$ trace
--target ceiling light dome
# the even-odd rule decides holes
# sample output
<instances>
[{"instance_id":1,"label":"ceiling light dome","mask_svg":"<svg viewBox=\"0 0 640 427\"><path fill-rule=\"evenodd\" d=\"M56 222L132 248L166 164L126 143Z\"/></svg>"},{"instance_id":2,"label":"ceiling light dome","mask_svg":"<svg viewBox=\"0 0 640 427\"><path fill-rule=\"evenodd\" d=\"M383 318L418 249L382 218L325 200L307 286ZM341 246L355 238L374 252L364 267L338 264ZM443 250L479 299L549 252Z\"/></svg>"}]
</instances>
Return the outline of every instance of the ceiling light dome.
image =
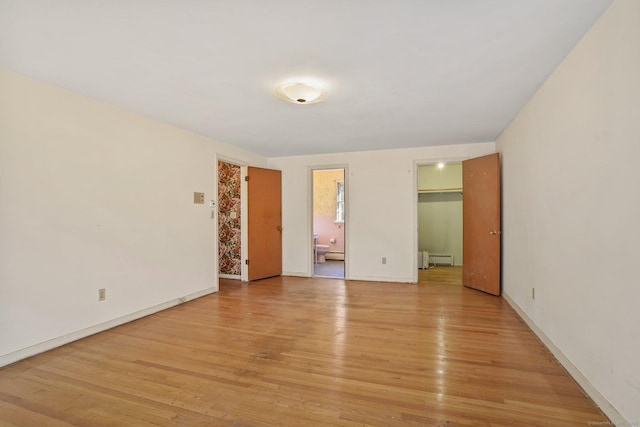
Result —
<instances>
[{"instance_id":1,"label":"ceiling light dome","mask_svg":"<svg viewBox=\"0 0 640 427\"><path fill-rule=\"evenodd\" d=\"M305 82L290 82L279 85L276 89L276 94L281 98L289 102L300 104L309 104L318 102L323 100L326 95L326 91L321 87L319 85Z\"/></svg>"}]
</instances>

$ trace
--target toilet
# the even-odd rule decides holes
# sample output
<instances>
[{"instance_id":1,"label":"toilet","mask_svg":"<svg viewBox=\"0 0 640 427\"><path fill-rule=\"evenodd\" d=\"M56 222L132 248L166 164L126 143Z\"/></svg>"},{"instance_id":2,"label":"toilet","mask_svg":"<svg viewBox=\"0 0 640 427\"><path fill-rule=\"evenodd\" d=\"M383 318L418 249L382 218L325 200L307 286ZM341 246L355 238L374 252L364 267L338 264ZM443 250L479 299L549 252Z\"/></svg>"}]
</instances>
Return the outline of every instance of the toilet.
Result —
<instances>
[{"instance_id":1,"label":"toilet","mask_svg":"<svg viewBox=\"0 0 640 427\"><path fill-rule=\"evenodd\" d=\"M325 256L329 251L329 245L317 244L318 239L319 235L314 233L313 238L314 236L314 263L324 263L326 260Z\"/></svg>"},{"instance_id":2,"label":"toilet","mask_svg":"<svg viewBox=\"0 0 640 427\"><path fill-rule=\"evenodd\" d=\"M315 246L316 256L316 263L324 263L326 260L325 256L329 251L329 245L316 244Z\"/></svg>"}]
</instances>

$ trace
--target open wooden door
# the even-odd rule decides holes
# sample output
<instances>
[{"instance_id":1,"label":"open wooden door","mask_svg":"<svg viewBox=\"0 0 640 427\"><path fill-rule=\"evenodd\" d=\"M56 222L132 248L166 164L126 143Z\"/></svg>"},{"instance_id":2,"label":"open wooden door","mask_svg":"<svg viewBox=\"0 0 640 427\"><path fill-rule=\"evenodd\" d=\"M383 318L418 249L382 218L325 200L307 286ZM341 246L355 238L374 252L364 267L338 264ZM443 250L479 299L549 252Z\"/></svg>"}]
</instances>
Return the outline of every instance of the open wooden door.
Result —
<instances>
[{"instance_id":1,"label":"open wooden door","mask_svg":"<svg viewBox=\"0 0 640 427\"><path fill-rule=\"evenodd\" d=\"M281 275L282 267L281 184L281 171L252 167L247 167L247 205L248 227L247 233L248 265L248 281Z\"/></svg>"},{"instance_id":2,"label":"open wooden door","mask_svg":"<svg viewBox=\"0 0 640 427\"><path fill-rule=\"evenodd\" d=\"M501 295L500 275L501 243L501 233L500 228L501 222L500 199L501 195L500 178L500 161L498 153L469 160L463 162L463 284L468 287L476 289L494 295Z\"/></svg>"}]
</instances>

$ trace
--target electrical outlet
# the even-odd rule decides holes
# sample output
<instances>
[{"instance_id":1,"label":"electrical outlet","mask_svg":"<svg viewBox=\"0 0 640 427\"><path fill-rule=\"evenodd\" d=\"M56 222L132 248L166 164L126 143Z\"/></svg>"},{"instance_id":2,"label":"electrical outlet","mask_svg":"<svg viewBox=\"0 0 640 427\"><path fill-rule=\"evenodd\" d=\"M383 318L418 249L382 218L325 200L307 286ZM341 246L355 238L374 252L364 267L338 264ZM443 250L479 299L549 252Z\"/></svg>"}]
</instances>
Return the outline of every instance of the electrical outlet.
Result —
<instances>
[{"instance_id":1,"label":"electrical outlet","mask_svg":"<svg viewBox=\"0 0 640 427\"><path fill-rule=\"evenodd\" d=\"M382 262L383 266L385 264L387 264L387 259L386 257L382 257Z\"/></svg>"},{"instance_id":2,"label":"electrical outlet","mask_svg":"<svg viewBox=\"0 0 640 427\"><path fill-rule=\"evenodd\" d=\"M104 301L106 298L106 289L104 288L102 288L98 290L98 301Z\"/></svg>"},{"instance_id":3,"label":"electrical outlet","mask_svg":"<svg viewBox=\"0 0 640 427\"><path fill-rule=\"evenodd\" d=\"M535 288L532 288L532 299L535 300Z\"/></svg>"}]
</instances>

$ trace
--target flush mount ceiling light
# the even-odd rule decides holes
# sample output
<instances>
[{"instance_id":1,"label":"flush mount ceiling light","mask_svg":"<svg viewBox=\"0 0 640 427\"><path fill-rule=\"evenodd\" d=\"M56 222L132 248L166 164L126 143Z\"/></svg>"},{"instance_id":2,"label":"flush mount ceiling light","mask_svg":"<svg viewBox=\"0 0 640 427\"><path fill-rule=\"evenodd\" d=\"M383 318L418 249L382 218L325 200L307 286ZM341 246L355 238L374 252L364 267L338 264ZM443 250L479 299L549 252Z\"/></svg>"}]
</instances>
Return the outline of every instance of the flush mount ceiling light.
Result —
<instances>
[{"instance_id":1,"label":"flush mount ceiling light","mask_svg":"<svg viewBox=\"0 0 640 427\"><path fill-rule=\"evenodd\" d=\"M279 85L276 89L276 94L281 98L289 102L300 104L308 104L320 102L326 97L326 91L321 87L319 85L305 82L289 82Z\"/></svg>"}]
</instances>

